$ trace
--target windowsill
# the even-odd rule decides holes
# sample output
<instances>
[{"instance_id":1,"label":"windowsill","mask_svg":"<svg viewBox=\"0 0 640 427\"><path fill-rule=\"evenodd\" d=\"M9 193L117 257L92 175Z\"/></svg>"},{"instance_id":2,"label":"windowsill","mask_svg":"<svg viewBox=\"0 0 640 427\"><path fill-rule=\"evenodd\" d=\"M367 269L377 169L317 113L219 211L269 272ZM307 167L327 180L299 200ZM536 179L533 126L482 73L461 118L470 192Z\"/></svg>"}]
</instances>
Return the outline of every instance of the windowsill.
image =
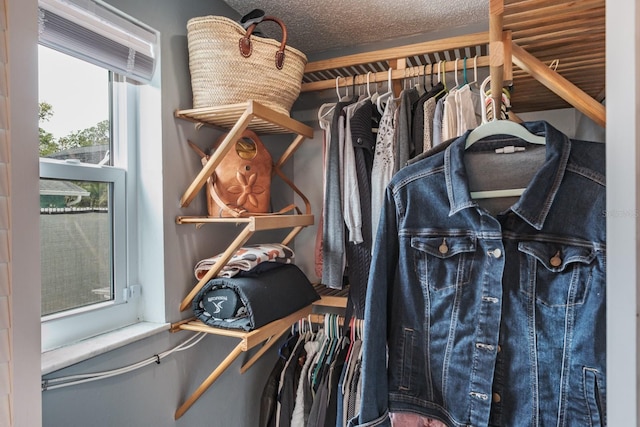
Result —
<instances>
[{"instance_id":1,"label":"windowsill","mask_svg":"<svg viewBox=\"0 0 640 427\"><path fill-rule=\"evenodd\" d=\"M167 323L161 323L141 322L136 324L128 326L94 337L79 342L71 345L43 352L41 358L41 374L45 375L83 361L134 342L151 336L163 331L169 330L171 324Z\"/></svg>"}]
</instances>

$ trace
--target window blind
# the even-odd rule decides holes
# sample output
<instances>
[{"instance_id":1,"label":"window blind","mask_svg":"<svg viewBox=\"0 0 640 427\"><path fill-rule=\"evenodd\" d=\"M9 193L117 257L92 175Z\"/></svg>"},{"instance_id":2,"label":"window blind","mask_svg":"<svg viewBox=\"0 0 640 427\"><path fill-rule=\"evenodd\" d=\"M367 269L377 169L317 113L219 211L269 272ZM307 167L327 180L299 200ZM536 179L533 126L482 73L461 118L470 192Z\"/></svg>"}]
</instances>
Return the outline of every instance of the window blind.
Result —
<instances>
[{"instance_id":1,"label":"window blind","mask_svg":"<svg viewBox=\"0 0 640 427\"><path fill-rule=\"evenodd\" d=\"M159 33L105 4L94 0L39 0L39 42L43 45L121 74L139 82L148 83L152 78L155 67Z\"/></svg>"}]
</instances>

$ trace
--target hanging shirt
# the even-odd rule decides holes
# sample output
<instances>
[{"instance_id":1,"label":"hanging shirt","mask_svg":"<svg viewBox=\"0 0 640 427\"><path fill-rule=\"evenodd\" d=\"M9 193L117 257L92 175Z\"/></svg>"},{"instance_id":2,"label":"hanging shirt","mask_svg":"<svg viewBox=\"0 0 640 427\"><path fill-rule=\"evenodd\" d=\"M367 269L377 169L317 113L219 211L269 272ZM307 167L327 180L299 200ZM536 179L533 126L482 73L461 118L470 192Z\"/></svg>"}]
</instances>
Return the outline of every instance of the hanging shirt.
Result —
<instances>
[{"instance_id":1,"label":"hanging shirt","mask_svg":"<svg viewBox=\"0 0 640 427\"><path fill-rule=\"evenodd\" d=\"M360 208L362 215L362 232L363 242L359 244L350 243L346 244L346 253L347 263L349 267L347 271L350 289L349 296L351 302L350 306L353 310L353 316L359 319L363 319L367 284L371 260L372 237L371 214L371 178L376 134L373 130L379 127L380 114L371 102L366 102L355 111L350 123L351 137L355 154L356 171L360 198Z\"/></svg>"},{"instance_id":2,"label":"hanging shirt","mask_svg":"<svg viewBox=\"0 0 640 427\"><path fill-rule=\"evenodd\" d=\"M319 216L315 242L315 273L318 278L322 278L323 272L323 247L322 249L323 241L324 203L326 200L326 195L324 194L325 186L323 184L323 199L322 214ZM323 132L323 137L322 141L323 147L322 167L324 181L326 185L327 167L327 162L329 146L331 139L331 130L332 116L327 113L319 117L319 125ZM332 108L335 109L335 103Z\"/></svg>"},{"instance_id":3,"label":"hanging shirt","mask_svg":"<svg viewBox=\"0 0 640 427\"><path fill-rule=\"evenodd\" d=\"M412 106L420 97L418 91L414 88L408 88L401 91L397 114L398 116L395 127L396 140L394 162L394 170L396 171L405 166L406 162L415 154L415 147L412 138Z\"/></svg>"},{"instance_id":4,"label":"hanging shirt","mask_svg":"<svg viewBox=\"0 0 640 427\"><path fill-rule=\"evenodd\" d=\"M423 106L424 111L423 138L423 153L429 151L433 146L433 122L435 113L436 105L436 98L432 97L425 102Z\"/></svg>"},{"instance_id":5,"label":"hanging shirt","mask_svg":"<svg viewBox=\"0 0 640 427\"><path fill-rule=\"evenodd\" d=\"M384 197L384 192L387 185L394 173L395 155L394 143L395 141L395 121L397 106L396 101L391 97L387 103L380 121L376 142L372 171L371 188L372 241L375 241L377 227Z\"/></svg>"},{"instance_id":6,"label":"hanging shirt","mask_svg":"<svg viewBox=\"0 0 640 427\"><path fill-rule=\"evenodd\" d=\"M365 313L362 398L359 415L349 425L390 426L389 412L410 412L443 421L447 425L517 427L604 425L606 392L605 319L606 294L605 277L605 145L572 140L545 122L524 123L529 132L545 136L546 145L530 145L515 137L487 137L465 150L466 135L455 140L448 147L400 170L389 183L373 256ZM521 185L504 179L491 180L493 173L509 172L516 179L533 165L530 181L520 198L473 199L469 192L492 187L476 188L472 177L485 177L494 189ZM494 149L508 145L523 146L526 151L497 156ZM476 159L502 162L502 168L470 168ZM486 203L504 204L500 210L484 207Z\"/></svg>"},{"instance_id":7,"label":"hanging shirt","mask_svg":"<svg viewBox=\"0 0 640 427\"><path fill-rule=\"evenodd\" d=\"M463 135L468 130L476 128L481 122L481 102L479 93L472 91L470 85L464 85L455 93L457 110L457 123L456 136Z\"/></svg>"},{"instance_id":8,"label":"hanging shirt","mask_svg":"<svg viewBox=\"0 0 640 427\"><path fill-rule=\"evenodd\" d=\"M443 111L445 97L441 97L443 98L438 99L436 105L433 118L432 139L432 146L436 146L444 141L442 137Z\"/></svg>"},{"instance_id":9,"label":"hanging shirt","mask_svg":"<svg viewBox=\"0 0 640 427\"><path fill-rule=\"evenodd\" d=\"M433 102L433 106L435 107L435 97L439 94L443 93L444 89L444 85L440 82L423 94L413 105L412 109L413 113L412 120L412 137L415 150L415 154L414 157L421 154L425 151L425 147L431 147L431 134L433 115L433 111L429 115L428 129L426 129L427 121L425 105L428 102ZM429 141L427 141L423 138L428 134L429 136Z\"/></svg>"},{"instance_id":10,"label":"hanging shirt","mask_svg":"<svg viewBox=\"0 0 640 427\"><path fill-rule=\"evenodd\" d=\"M453 88L446 96L444 100L443 107L442 126L441 135L442 141L444 141L457 137L457 124L458 108L456 98L457 88Z\"/></svg>"},{"instance_id":11,"label":"hanging shirt","mask_svg":"<svg viewBox=\"0 0 640 427\"><path fill-rule=\"evenodd\" d=\"M346 226L349 232L348 241L358 245L363 242L362 229L362 214L360 200L360 193L356 165L354 146L354 142L352 136L351 122L356 111L366 103L371 101L365 99L344 108L345 116L345 122L344 137L341 142L342 158L341 168L343 204L343 213Z\"/></svg>"},{"instance_id":12,"label":"hanging shirt","mask_svg":"<svg viewBox=\"0 0 640 427\"><path fill-rule=\"evenodd\" d=\"M294 409L291 420L291 427L305 427L307 420L305 420L305 394L311 394L308 378L308 371L319 349L320 344L316 341L310 340L304 346L306 353L306 358L301 373L296 391L296 398L294 406ZM310 406L306 411L308 415L310 412Z\"/></svg>"},{"instance_id":13,"label":"hanging shirt","mask_svg":"<svg viewBox=\"0 0 640 427\"><path fill-rule=\"evenodd\" d=\"M351 101L337 102L332 118L331 133L331 140L329 144L327 157L323 203L322 270L322 283L329 287L341 289L343 285L343 279L345 267L345 257L344 220L342 208L340 181L340 150L338 124L344 107L352 103Z\"/></svg>"}]
</instances>

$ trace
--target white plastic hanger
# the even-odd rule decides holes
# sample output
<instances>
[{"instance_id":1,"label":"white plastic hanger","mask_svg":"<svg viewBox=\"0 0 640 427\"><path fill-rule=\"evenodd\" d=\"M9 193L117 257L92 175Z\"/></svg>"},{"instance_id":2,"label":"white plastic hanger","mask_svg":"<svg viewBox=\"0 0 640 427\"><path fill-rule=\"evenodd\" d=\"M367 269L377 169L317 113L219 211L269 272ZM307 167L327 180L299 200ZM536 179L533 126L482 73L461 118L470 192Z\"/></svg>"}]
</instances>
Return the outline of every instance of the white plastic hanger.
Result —
<instances>
[{"instance_id":1,"label":"white plastic hanger","mask_svg":"<svg viewBox=\"0 0 640 427\"><path fill-rule=\"evenodd\" d=\"M375 91L371 96L371 101L372 103L377 105L377 99L380 95L379 91L378 90L378 86L376 78L376 74L374 74L374 77Z\"/></svg>"},{"instance_id":2,"label":"white plastic hanger","mask_svg":"<svg viewBox=\"0 0 640 427\"><path fill-rule=\"evenodd\" d=\"M384 94L379 95L376 101L377 107L380 114L384 113L385 102L391 97L393 96L392 77L392 70L390 67L388 70L388 85L387 92L383 93Z\"/></svg>"},{"instance_id":3,"label":"white plastic hanger","mask_svg":"<svg viewBox=\"0 0 640 427\"><path fill-rule=\"evenodd\" d=\"M318 119L319 121L323 119L325 117L332 113L335 108L336 103L323 103L318 110Z\"/></svg>"},{"instance_id":4,"label":"white plastic hanger","mask_svg":"<svg viewBox=\"0 0 640 427\"><path fill-rule=\"evenodd\" d=\"M336 103L323 103L318 110L317 116L319 121L333 112L335 108ZM341 96L339 90L339 83L340 75L336 79L336 93L339 102L341 100ZM347 93L348 95L348 88Z\"/></svg>"},{"instance_id":5,"label":"white plastic hanger","mask_svg":"<svg viewBox=\"0 0 640 427\"><path fill-rule=\"evenodd\" d=\"M340 95L339 86L339 79L345 77L339 76L337 77L336 78L336 92L338 99L338 101L345 101L349 99L349 90L348 86L345 86L345 95L343 96Z\"/></svg>"},{"instance_id":6,"label":"white plastic hanger","mask_svg":"<svg viewBox=\"0 0 640 427\"><path fill-rule=\"evenodd\" d=\"M486 107L485 99L482 99L482 117L483 123L479 126L471 131L467 138L465 148L468 148L477 141L486 137L497 135L511 135L533 144L540 144L544 145L546 142L546 137L536 135L528 131L524 126L509 120L497 120L496 108L493 104L494 116L491 121L487 121L486 116ZM484 98L485 94L485 89L486 85L490 79L488 76L483 82L481 86L481 96ZM491 102L494 103L492 98Z\"/></svg>"},{"instance_id":7,"label":"white plastic hanger","mask_svg":"<svg viewBox=\"0 0 640 427\"><path fill-rule=\"evenodd\" d=\"M487 121L486 116L485 97L486 95L485 88L491 77L487 77L483 82L481 86L482 106L482 116L483 124L471 131L466 140L465 149L469 148L473 144L477 141L486 137L497 135L511 135L530 143L542 145L546 144L546 138L529 132L524 126L509 120L497 120L496 115L496 107L493 103L494 118L490 121ZM517 197L523 194L525 188L514 188L516 189L493 190L470 192L472 199L498 198L505 197ZM492 103L495 101L491 98Z\"/></svg>"},{"instance_id":8,"label":"white plastic hanger","mask_svg":"<svg viewBox=\"0 0 640 427\"><path fill-rule=\"evenodd\" d=\"M483 124L472 130L467 138L465 148L468 148L477 141L484 138L495 135L511 135L530 143L544 145L546 141L545 137L533 134L521 125L509 120L498 120L494 118L492 121Z\"/></svg>"},{"instance_id":9,"label":"white plastic hanger","mask_svg":"<svg viewBox=\"0 0 640 427\"><path fill-rule=\"evenodd\" d=\"M469 82L469 85L475 85L476 89L478 86L478 79L477 60L478 56L476 55L474 58L474 80L471 82Z\"/></svg>"},{"instance_id":10,"label":"white plastic hanger","mask_svg":"<svg viewBox=\"0 0 640 427\"><path fill-rule=\"evenodd\" d=\"M446 83L446 60L440 60L442 61L438 61L438 83L442 83L443 87L442 91L435 95L438 97L443 94L448 94L449 90Z\"/></svg>"},{"instance_id":11,"label":"white plastic hanger","mask_svg":"<svg viewBox=\"0 0 640 427\"><path fill-rule=\"evenodd\" d=\"M458 60L457 57L454 61L454 75L455 87L456 89L460 88L459 82L458 79Z\"/></svg>"}]
</instances>

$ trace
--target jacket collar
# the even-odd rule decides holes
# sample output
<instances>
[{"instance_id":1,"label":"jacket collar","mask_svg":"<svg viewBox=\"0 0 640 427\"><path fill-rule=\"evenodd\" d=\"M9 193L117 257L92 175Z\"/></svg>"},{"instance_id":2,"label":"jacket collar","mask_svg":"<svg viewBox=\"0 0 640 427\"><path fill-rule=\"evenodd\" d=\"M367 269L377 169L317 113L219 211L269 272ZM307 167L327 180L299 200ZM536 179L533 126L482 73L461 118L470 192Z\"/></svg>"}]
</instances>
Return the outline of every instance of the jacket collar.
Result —
<instances>
[{"instance_id":1,"label":"jacket collar","mask_svg":"<svg viewBox=\"0 0 640 427\"><path fill-rule=\"evenodd\" d=\"M517 202L511 207L512 211L537 230L542 228L552 205L565 172L571 148L571 143L568 137L544 121L526 123L522 124L532 133L545 136L546 144L546 153L545 162L534 176ZM445 151L444 169L451 216L464 209L479 206L477 202L471 198L464 161L466 139L470 131L455 140ZM480 148L502 146L507 139L503 137L491 137L474 143ZM513 145L514 137L508 137L509 144ZM525 141L517 141L521 145L526 145Z\"/></svg>"}]
</instances>

